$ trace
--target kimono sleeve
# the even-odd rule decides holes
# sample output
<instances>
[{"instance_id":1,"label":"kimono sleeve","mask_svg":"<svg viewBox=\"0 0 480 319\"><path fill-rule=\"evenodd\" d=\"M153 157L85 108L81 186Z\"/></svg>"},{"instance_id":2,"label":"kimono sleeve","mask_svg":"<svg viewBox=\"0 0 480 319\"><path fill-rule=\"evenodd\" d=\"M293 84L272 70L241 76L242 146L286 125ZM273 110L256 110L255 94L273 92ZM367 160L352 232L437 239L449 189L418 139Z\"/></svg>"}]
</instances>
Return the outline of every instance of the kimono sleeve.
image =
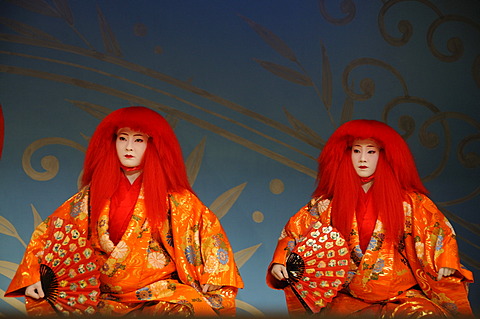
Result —
<instances>
[{"instance_id":1,"label":"kimono sleeve","mask_svg":"<svg viewBox=\"0 0 480 319\"><path fill-rule=\"evenodd\" d=\"M228 238L220 222L214 213L207 208L193 193L186 192L173 194L171 198L171 227L174 244L175 258L178 273L182 282L195 286L199 284L208 284L243 288L243 282L238 271L234 258L234 254Z\"/></svg>"},{"instance_id":2,"label":"kimono sleeve","mask_svg":"<svg viewBox=\"0 0 480 319\"><path fill-rule=\"evenodd\" d=\"M473 282L473 276L471 272L461 265L455 233L450 223L429 198L420 194L411 194L409 203L405 202L407 217L411 224L411 240L407 240L406 245L407 258L416 278L425 294L436 303L441 305L453 314L459 314L470 315L471 311L468 299L468 293L467 284ZM444 277L437 282L438 271L444 267L452 268L456 270L452 276Z\"/></svg>"},{"instance_id":3,"label":"kimono sleeve","mask_svg":"<svg viewBox=\"0 0 480 319\"><path fill-rule=\"evenodd\" d=\"M41 256L46 239L46 234L48 219L42 222L35 230L32 235L22 260L5 294L5 297L20 297L24 296L25 288L39 281L40 279L40 264Z\"/></svg>"},{"instance_id":4,"label":"kimono sleeve","mask_svg":"<svg viewBox=\"0 0 480 319\"><path fill-rule=\"evenodd\" d=\"M69 215L72 205L73 199L79 196L74 195L55 210L55 212L44 220L35 230L32 235L21 262L5 294L5 297L19 297L24 296L25 288L39 281L40 279L40 264L43 259L43 253L45 245L49 235L48 226L54 216L65 218Z\"/></svg>"},{"instance_id":5,"label":"kimono sleeve","mask_svg":"<svg viewBox=\"0 0 480 319\"><path fill-rule=\"evenodd\" d=\"M275 249L272 260L268 267L266 279L267 284L270 288L277 289L283 289L287 286L286 282L277 280L271 273L271 269L274 264L280 264L285 265L289 254L295 246L297 241L308 229L312 222L319 216L313 216L310 211L313 203L309 203L301 208L296 214L291 217L282 230Z\"/></svg>"},{"instance_id":6,"label":"kimono sleeve","mask_svg":"<svg viewBox=\"0 0 480 319\"><path fill-rule=\"evenodd\" d=\"M203 273L200 279L200 284L209 284L235 287L239 288L243 288L243 282L239 274L237 266L234 259L234 253L226 233L223 228L219 220L214 213L205 207L202 214L200 227L201 245L201 252L204 263L203 268Z\"/></svg>"}]
</instances>

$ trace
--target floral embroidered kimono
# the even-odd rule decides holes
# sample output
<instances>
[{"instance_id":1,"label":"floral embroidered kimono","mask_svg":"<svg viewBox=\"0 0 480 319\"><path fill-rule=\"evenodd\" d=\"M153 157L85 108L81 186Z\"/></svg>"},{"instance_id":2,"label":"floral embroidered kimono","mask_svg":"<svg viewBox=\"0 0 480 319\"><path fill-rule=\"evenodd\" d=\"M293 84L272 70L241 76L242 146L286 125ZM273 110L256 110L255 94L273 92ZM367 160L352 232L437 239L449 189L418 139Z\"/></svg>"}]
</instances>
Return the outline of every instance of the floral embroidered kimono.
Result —
<instances>
[{"instance_id":1,"label":"floral embroidered kimono","mask_svg":"<svg viewBox=\"0 0 480 319\"><path fill-rule=\"evenodd\" d=\"M473 275L460 264L454 230L448 221L428 197L416 193L409 193L404 201L405 223L404 241L396 249L393 242L386 241L384 230L381 220L376 221L370 241L365 251L361 250L356 217L353 223L352 231L347 239L350 251L350 267L349 274L343 288L333 300L320 313L326 316L371 316L385 318L410 316L414 318L430 315L437 317L456 315L472 315L468 297L467 283L473 282ZM273 277L269 271L274 263L284 264L288 255L298 240L313 223L319 220L325 224L330 224L331 200L318 198L313 200L290 219L283 230L267 274L267 284L273 289L284 289L288 308L291 313L300 314L306 312L303 308L289 286ZM443 267L456 269L455 274L437 281L438 270Z\"/></svg>"},{"instance_id":2,"label":"floral embroidered kimono","mask_svg":"<svg viewBox=\"0 0 480 319\"><path fill-rule=\"evenodd\" d=\"M243 283L236 266L233 252L222 226L214 214L204 206L196 196L188 191L169 195L169 219L162 225L159 242L154 238L146 220L142 189L135 205L126 230L116 245L110 240L108 231L109 205L105 205L95 229L88 229L88 214L89 190L87 186L67 201L60 207L36 229L22 261L5 295L13 297L24 295L25 288L40 280L39 268L48 230L48 225L51 218L58 217L74 222L86 234L91 234L90 242L97 256L98 266L100 270L100 284L101 292L97 312L109 315L122 315L140 310L142 314L170 314L204 316L229 315L235 314L235 299L238 288L243 288ZM29 314L54 314L50 305L43 300L39 301L26 296L26 306ZM221 286L223 288L203 294L200 284L208 284Z\"/></svg>"}]
</instances>

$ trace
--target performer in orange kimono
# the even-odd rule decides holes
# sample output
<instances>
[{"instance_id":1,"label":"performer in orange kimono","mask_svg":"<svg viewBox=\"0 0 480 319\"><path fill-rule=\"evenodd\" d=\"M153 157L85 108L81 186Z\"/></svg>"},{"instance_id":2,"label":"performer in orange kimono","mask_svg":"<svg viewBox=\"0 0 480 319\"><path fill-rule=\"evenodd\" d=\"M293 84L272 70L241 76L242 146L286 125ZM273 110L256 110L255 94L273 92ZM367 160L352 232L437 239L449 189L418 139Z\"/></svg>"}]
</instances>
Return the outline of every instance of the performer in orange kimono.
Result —
<instances>
[{"instance_id":1,"label":"performer in orange kimono","mask_svg":"<svg viewBox=\"0 0 480 319\"><path fill-rule=\"evenodd\" d=\"M98 306L84 313L97 312L108 315L122 315L137 312L142 314L196 316L235 315L236 291L244 286L234 261L234 255L227 237L218 219L195 195L188 182L179 144L173 131L163 117L151 110L143 107L128 107L112 112L100 123L92 137L86 154L82 181L84 185L80 191L62 205L35 230L22 261L5 295L14 297L26 295L26 306L29 314L40 315L55 314L51 306L43 299L44 293L40 280L39 266L46 258L43 253L53 229L62 223L70 223L92 248L96 256L96 265L100 270L100 293Z\"/></svg>"},{"instance_id":2,"label":"performer in orange kimono","mask_svg":"<svg viewBox=\"0 0 480 319\"><path fill-rule=\"evenodd\" d=\"M426 195L426 190L420 180L411 152L403 139L394 129L383 123L371 120L355 120L344 124L335 131L320 154L316 189L312 200L290 219L283 230L267 273L267 284L273 289L284 289L289 313L302 314L305 310L286 281L288 274L285 266L286 260L292 249L312 225L318 221L323 224L332 226L339 230L347 242L350 253L349 272L337 296L320 311L320 315L330 316L373 317L389 318L396 317L422 318L426 316L443 317L462 315L471 317L472 313L468 298L467 283L473 282L473 275L460 264L454 230L446 218Z\"/></svg>"}]
</instances>

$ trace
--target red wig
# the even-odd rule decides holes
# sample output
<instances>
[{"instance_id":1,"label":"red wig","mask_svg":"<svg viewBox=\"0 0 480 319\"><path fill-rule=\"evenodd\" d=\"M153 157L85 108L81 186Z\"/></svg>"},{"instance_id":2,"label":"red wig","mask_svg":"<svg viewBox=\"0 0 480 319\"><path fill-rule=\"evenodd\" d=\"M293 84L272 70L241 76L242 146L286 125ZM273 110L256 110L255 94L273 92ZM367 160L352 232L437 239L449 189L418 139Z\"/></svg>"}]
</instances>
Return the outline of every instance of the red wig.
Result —
<instances>
[{"instance_id":1,"label":"red wig","mask_svg":"<svg viewBox=\"0 0 480 319\"><path fill-rule=\"evenodd\" d=\"M403 229L404 221L403 201L405 193L413 191L425 194L428 193L421 181L412 155L408 146L401 136L391 127L381 122L373 120L353 120L342 125L334 132L327 142L318 159L318 165L317 186L313 194L314 197L322 196L333 199L332 206L332 224L347 237L350 232L354 214L359 194L362 190L360 178L356 173L351 160L351 151L354 140L359 139L372 139L378 143L380 148L380 154L371 191L375 204L375 208L386 229L387 238L397 241Z\"/></svg>"},{"instance_id":2,"label":"red wig","mask_svg":"<svg viewBox=\"0 0 480 319\"><path fill-rule=\"evenodd\" d=\"M97 127L90 141L86 154L83 171L82 186L90 185L90 195L91 219L93 223L97 222L101 210L116 190L123 173L121 169L121 164L116 152L116 139L118 130L127 127L134 131L141 132L149 136L147 147L143 160L143 184L147 217L152 226L155 230L167 216L167 194L178 190L187 189L193 192L188 181L180 146L174 132L166 120L159 113L144 107L136 106L119 109L109 114Z\"/></svg>"}]
</instances>

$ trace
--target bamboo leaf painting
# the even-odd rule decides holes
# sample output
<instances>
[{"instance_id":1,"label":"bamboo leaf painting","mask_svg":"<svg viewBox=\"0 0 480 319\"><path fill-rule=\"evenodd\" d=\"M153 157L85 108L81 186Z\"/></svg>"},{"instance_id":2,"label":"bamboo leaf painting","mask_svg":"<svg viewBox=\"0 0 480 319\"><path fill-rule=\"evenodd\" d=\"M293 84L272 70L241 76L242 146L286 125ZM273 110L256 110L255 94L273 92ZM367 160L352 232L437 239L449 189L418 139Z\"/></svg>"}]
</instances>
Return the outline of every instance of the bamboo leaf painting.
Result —
<instances>
[{"instance_id":1,"label":"bamboo leaf painting","mask_svg":"<svg viewBox=\"0 0 480 319\"><path fill-rule=\"evenodd\" d=\"M51 7L49 3L43 0L5 0L9 2L10 2L27 10L43 15L55 17L60 17L59 13L52 7Z\"/></svg>"},{"instance_id":2,"label":"bamboo leaf painting","mask_svg":"<svg viewBox=\"0 0 480 319\"><path fill-rule=\"evenodd\" d=\"M18 21L4 17L0 17L0 22L8 27L12 30L22 35L36 39L42 39L48 41L57 42L61 42L57 38L39 29Z\"/></svg>"},{"instance_id":3,"label":"bamboo leaf painting","mask_svg":"<svg viewBox=\"0 0 480 319\"><path fill-rule=\"evenodd\" d=\"M26 315L26 313L25 304L21 301L19 299L13 298L8 298L4 297L5 291L2 289L0 289L0 300L8 304L15 309L19 311L23 314Z\"/></svg>"},{"instance_id":4,"label":"bamboo leaf painting","mask_svg":"<svg viewBox=\"0 0 480 319\"><path fill-rule=\"evenodd\" d=\"M100 7L97 4L97 14L99 22L104 45L107 52L113 55L119 57L123 55L121 51L120 46L115 36L113 31L110 26Z\"/></svg>"},{"instance_id":5,"label":"bamboo leaf painting","mask_svg":"<svg viewBox=\"0 0 480 319\"><path fill-rule=\"evenodd\" d=\"M292 49L278 36L268 29L248 18L244 16L240 15L240 16L259 36L270 46L278 53L289 60L294 62L298 61Z\"/></svg>"},{"instance_id":6,"label":"bamboo leaf painting","mask_svg":"<svg viewBox=\"0 0 480 319\"><path fill-rule=\"evenodd\" d=\"M61 16L69 25L73 25L74 24L74 20L73 15L67 0L53 0L54 4L55 4L56 8Z\"/></svg>"},{"instance_id":7,"label":"bamboo leaf painting","mask_svg":"<svg viewBox=\"0 0 480 319\"><path fill-rule=\"evenodd\" d=\"M245 187L247 183L244 183L232 188L225 192L216 199L209 207L214 213L220 219L227 214L230 209L237 200L240 195Z\"/></svg>"},{"instance_id":8,"label":"bamboo leaf painting","mask_svg":"<svg viewBox=\"0 0 480 319\"><path fill-rule=\"evenodd\" d=\"M332 98L333 87L332 74L329 59L325 47L322 43L322 66L323 64L322 71L322 97L323 103L327 111L331 109L333 96Z\"/></svg>"},{"instance_id":9,"label":"bamboo leaf painting","mask_svg":"<svg viewBox=\"0 0 480 319\"><path fill-rule=\"evenodd\" d=\"M259 60L260 59L253 59L261 66L268 71L284 79L299 85L306 86L312 86L313 84L310 78L303 74L288 67L271 62Z\"/></svg>"},{"instance_id":10,"label":"bamboo leaf painting","mask_svg":"<svg viewBox=\"0 0 480 319\"><path fill-rule=\"evenodd\" d=\"M36 209L32 203L31 205L32 211L34 223L34 229L39 225L40 225L43 220Z\"/></svg>"},{"instance_id":11,"label":"bamboo leaf painting","mask_svg":"<svg viewBox=\"0 0 480 319\"><path fill-rule=\"evenodd\" d=\"M193 186L200 169L202 161L205 148L206 140L206 138L203 138L186 159L185 164L187 172L188 179L191 185Z\"/></svg>"},{"instance_id":12,"label":"bamboo leaf painting","mask_svg":"<svg viewBox=\"0 0 480 319\"><path fill-rule=\"evenodd\" d=\"M306 125L296 118L290 113L285 109L284 108L284 112L290 124L301 134L307 136L313 140L317 141L318 148L322 148L322 145L325 144L325 140L324 140L312 129Z\"/></svg>"},{"instance_id":13,"label":"bamboo leaf painting","mask_svg":"<svg viewBox=\"0 0 480 319\"><path fill-rule=\"evenodd\" d=\"M257 245L249 247L235 253L235 260L237 264L237 265L240 269L254 254L257 250L262 244L257 244Z\"/></svg>"},{"instance_id":14,"label":"bamboo leaf painting","mask_svg":"<svg viewBox=\"0 0 480 319\"><path fill-rule=\"evenodd\" d=\"M10 279L12 279L13 278L18 267L18 264L15 263L2 260L0 260L0 273Z\"/></svg>"},{"instance_id":15,"label":"bamboo leaf painting","mask_svg":"<svg viewBox=\"0 0 480 319\"><path fill-rule=\"evenodd\" d=\"M19 235L14 225L8 220L4 217L0 215L0 233L3 234L13 237L17 238L22 244L25 248L26 247L25 243Z\"/></svg>"},{"instance_id":16,"label":"bamboo leaf painting","mask_svg":"<svg viewBox=\"0 0 480 319\"><path fill-rule=\"evenodd\" d=\"M85 111L94 117L100 120L101 120L112 111L112 110L103 106L97 105L92 103L81 101L71 100L67 100L80 109L84 110Z\"/></svg>"}]
</instances>

